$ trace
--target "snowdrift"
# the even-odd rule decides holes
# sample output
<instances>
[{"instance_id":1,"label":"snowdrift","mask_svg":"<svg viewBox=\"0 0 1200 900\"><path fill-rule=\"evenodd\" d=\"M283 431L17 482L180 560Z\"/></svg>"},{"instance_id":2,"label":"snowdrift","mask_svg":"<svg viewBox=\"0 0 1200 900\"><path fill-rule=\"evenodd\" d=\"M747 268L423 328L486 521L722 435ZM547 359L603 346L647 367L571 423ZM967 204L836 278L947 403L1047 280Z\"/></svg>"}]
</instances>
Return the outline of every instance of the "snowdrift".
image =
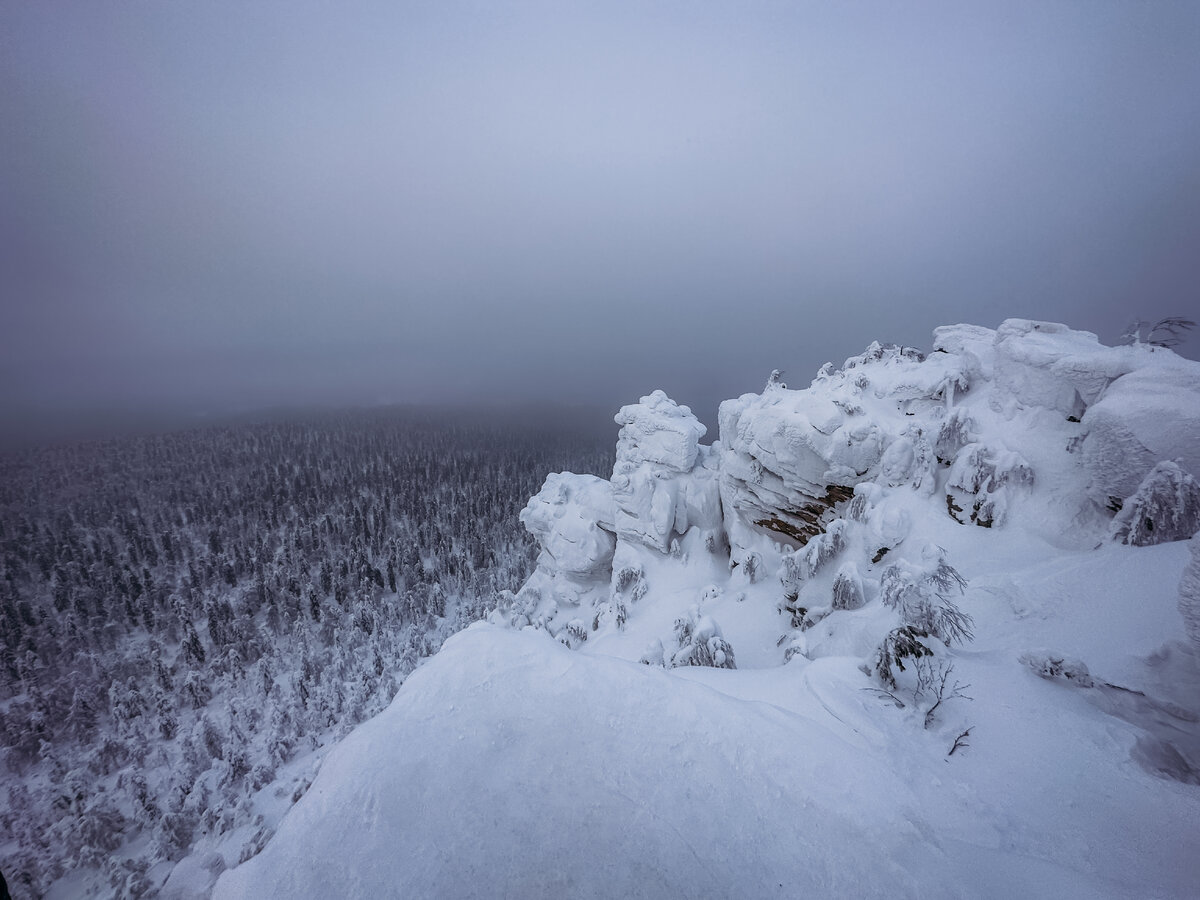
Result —
<instances>
[{"instance_id":1,"label":"snowdrift","mask_svg":"<svg viewBox=\"0 0 1200 900\"><path fill-rule=\"evenodd\" d=\"M478 625L451 639L390 709L352 734L325 763L320 777L261 856L221 880L217 896L665 897L680 896L917 895L923 872L945 868L944 856L922 839L929 824L901 813L920 804L896 783L887 765L825 728L767 703L748 703L637 664L573 653L538 636ZM854 771L853 779L836 777L842 765ZM954 896L949 888L926 896ZM902 794L880 801L899 786Z\"/></svg>"},{"instance_id":2,"label":"snowdrift","mask_svg":"<svg viewBox=\"0 0 1200 900\"><path fill-rule=\"evenodd\" d=\"M521 517L543 547L536 572L517 593L504 592L489 619L458 636L406 683L391 708L343 741L262 854L220 878L215 896L901 896L1191 897L1200 893L1200 672L1194 640L1199 581L1186 542L1200 515L1200 365L1149 345L1112 348L1062 325L1011 319L994 330L964 324L936 329L932 352L875 344L837 369L827 364L806 390L790 390L773 375L764 389L721 405L719 441L703 446L704 425L659 391L621 410L613 479L552 474Z\"/></svg>"}]
</instances>

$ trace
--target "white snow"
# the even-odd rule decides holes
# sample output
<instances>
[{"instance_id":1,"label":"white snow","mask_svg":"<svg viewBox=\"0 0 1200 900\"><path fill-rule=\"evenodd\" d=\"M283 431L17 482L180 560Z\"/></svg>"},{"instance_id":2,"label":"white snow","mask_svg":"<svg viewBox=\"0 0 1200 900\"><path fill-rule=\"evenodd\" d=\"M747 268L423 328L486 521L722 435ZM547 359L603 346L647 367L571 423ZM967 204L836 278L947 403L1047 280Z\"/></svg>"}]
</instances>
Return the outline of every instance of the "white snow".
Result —
<instances>
[{"instance_id":1,"label":"white snow","mask_svg":"<svg viewBox=\"0 0 1200 900\"><path fill-rule=\"evenodd\" d=\"M1131 347L1108 347L1101 345L1093 333L1070 330L1063 325L1010 318L997 329L995 344L996 357L995 376L996 386L1023 404L1055 410L1065 415L1080 415L1086 406L1092 404L1112 381L1135 368L1138 349Z\"/></svg>"},{"instance_id":2,"label":"white snow","mask_svg":"<svg viewBox=\"0 0 1200 900\"><path fill-rule=\"evenodd\" d=\"M1184 360L1167 350L1139 348L1146 365L1116 380L1082 418L1087 435L1081 445L1081 457L1090 478L1089 490L1094 500L1103 503L1113 497L1121 499L1130 496L1158 461L1177 460L1192 476L1200 472L1200 370L1194 362Z\"/></svg>"},{"instance_id":3,"label":"white snow","mask_svg":"<svg viewBox=\"0 0 1200 900\"><path fill-rule=\"evenodd\" d=\"M1010 320L994 331L964 324L937 329L932 356L877 344L796 392L777 382L721 406L721 441L699 446L704 427L659 391L623 411L613 482L553 474L522 516L544 547L537 573L483 623L456 636L405 684L391 707L341 742L261 854L220 877L215 897L511 896L516 897L1196 897L1200 893L1200 650L1194 642L1197 540L1132 547L1112 541L1108 490L1126 500L1153 465L1176 457L1189 470L1200 423L1200 366L1159 349L1102 347L1094 336L1049 323ZM907 625L925 655L908 658L895 687L871 673L879 646ZM1115 450L1134 440L1136 476L1127 491ZM818 535L777 529L809 516ZM975 640L945 628L946 621L967 622Z\"/></svg>"},{"instance_id":4,"label":"white snow","mask_svg":"<svg viewBox=\"0 0 1200 900\"><path fill-rule=\"evenodd\" d=\"M561 473L548 476L543 487L520 514L520 520L527 530L538 539L552 566L569 576L584 578L603 572L607 576L615 546L612 484L595 476Z\"/></svg>"},{"instance_id":5,"label":"white snow","mask_svg":"<svg viewBox=\"0 0 1200 900\"><path fill-rule=\"evenodd\" d=\"M623 407L614 419L620 426L612 483L613 496L616 504L616 530L619 536L667 552L672 533L683 534L691 527L712 528L720 524L720 509L714 472L709 468L711 452L697 443L706 430L686 406L678 406L661 391L655 391L636 404ZM698 467L701 477L683 479Z\"/></svg>"},{"instance_id":6,"label":"white snow","mask_svg":"<svg viewBox=\"0 0 1200 900\"><path fill-rule=\"evenodd\" d=\"M1178 609L1184 621L1186 630L1195 652L1200 653L1200 535L1194 536L1189 543L1191 558L1182 575L1179 588Z\"/></svg>"}]
</instances>

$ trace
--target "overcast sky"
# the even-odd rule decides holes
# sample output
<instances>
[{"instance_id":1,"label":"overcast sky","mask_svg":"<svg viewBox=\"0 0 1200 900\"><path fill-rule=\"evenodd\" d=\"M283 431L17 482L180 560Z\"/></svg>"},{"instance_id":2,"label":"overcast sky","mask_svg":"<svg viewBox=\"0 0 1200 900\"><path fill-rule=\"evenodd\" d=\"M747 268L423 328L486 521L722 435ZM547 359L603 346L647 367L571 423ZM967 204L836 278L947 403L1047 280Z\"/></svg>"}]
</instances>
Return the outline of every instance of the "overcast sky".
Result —
<instances>
[{"instance_id":1,"label":"overcast sky","mask_svg":"<svg viewBox=\"0 0 1200 900\"><path fill-rule=\"evenodd\" d=\"M933 327L962 320L993 326L1011 315L1070 322L1113 343L1130 319L1200 313L1200 2L793 3L366 3L0 0L0 424L27 414L164 408L213 411L295 403L567 401L618 405L660 387L711 420L717 399L760 388L773 367L796 386L875 339L928 347Z\"/></svg>"}]
</instances>

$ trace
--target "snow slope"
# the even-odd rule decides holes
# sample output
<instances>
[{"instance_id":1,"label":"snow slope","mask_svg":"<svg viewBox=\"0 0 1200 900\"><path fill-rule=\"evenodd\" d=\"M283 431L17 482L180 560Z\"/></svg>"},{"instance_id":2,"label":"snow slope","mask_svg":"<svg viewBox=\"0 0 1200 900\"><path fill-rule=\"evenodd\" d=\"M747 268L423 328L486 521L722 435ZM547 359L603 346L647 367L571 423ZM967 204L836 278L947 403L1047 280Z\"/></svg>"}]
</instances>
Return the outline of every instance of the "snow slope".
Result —
<instances>
[{"instance_id":1,"label":"snow slope","mask_svg":"<svg viewBox=\"0 0 1200 900\"><path fill-rule=\"evenodd\" d=\"M214 896L791 897L795 896L1192 897L1200 893L1200 668L1177 604L1188 546L1159 528L1150 546L1127 546L1111 539L1113 485L1129 499L1169 447L1186 474L1200 440L1200 365L1149 347L1110 348L1062 326L1011 319L995 331L967 325L937 330L932 355L877 344L796 392L777 383L722 405L720 441L699 446L704 426L658 391L623 411L613 484L566 474L551 476L522 519L545 547L538 570L520 592L502 598L491 620L459 634L407 681L390 708L342 741L261 854L219 878ZM880 656L907 633L918 650ZM1171 390L1149 403L1155 383ZM1141 448L1121 462L1120 446Z\"/></svg>"}]
</instances>

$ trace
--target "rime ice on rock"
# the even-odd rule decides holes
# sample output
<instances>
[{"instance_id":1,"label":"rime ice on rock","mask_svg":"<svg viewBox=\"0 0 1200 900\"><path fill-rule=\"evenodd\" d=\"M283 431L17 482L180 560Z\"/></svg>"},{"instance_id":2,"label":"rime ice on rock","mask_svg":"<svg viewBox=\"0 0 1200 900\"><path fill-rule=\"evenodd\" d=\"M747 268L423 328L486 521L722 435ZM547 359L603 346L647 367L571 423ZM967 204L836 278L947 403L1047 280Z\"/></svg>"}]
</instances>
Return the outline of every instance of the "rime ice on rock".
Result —
<instances>
[{"instance_id":1,"label":"rime ice on rock","mask_svg":"<svg viewBox=\"0 0 1200 900\"><path fill-rule=\"evenodd\" d=\"M763 395L747 395L720 405L721 446L721 491L727 533L734 545L749 545L753 530L765 528L801 544L822 531L830 508L850 497L853 484L880 461L884 440L877 427L857 413L845 411L822 393L776 391Z\"/></svg>"},{"instance_id":2,"label":"rime ice on rock","mask_svg":"<svg viewBox=\"0 0 1200 900\"><path fill-rule=\"evenodd\" d=\"M532 588L549 595L556 602L577 604L588 595L603 593L609 579L616 540L613 530L614 509L611 483L594 476L569 473L549 474L540 492L532 498L520 515L520 521L541 545L537 571L522 593L529 594Z\"/></svg>"},{"instance_id":3,"label":"rime ice on rock","mask_svg":"<svg viewBox=\"0 0 1200 900\"><path fill-rule=\"evenodd\" d=\"M679 406L660 390L656 390L636 404L623 407L614 419L620 426L612 482L616 532L622 538L645 544L663 553L669 552L672 535L683 535L693 526L708 529L719 527L721 519L719 494L716 485L716 461L709 448L698 445L706 430L686 406Z\"/></svg>"},{"instance_id":4,"label":"rime ice on rock","mask_svg":"<svg viewBox=\"0 0 1200 900\"><path fill-rule=\"evenodd\" d=\"M585 624L598 631L606 623L622 629L631 609L648 590L637 548L649 548L666 555L689 530L698 529L705 544L717 548L725 546L717 478L718 453L698 443L706 430L686 406L679 406L659 390L624 408L614 417L621 426L612 481L570 473L552 474L521 514L522 523L541 545L537 568L520 591L499 613L499 620L518 626L528 623L551 632L574 647L586 640ZM561 607L591 606L587 619L567 618Z\"/></svg>"},{"instance_id":5,"label":"rime ice on rock","mask_svg":"<svg viewBox=\"0 0 1200 900\"><path fill-rule=\"evenodd\" d=\"M1087 434L1081 445L1081 461L1090 479L1088 490L1093 500L1102 505L1112 504L1132 495L1148 472L1161 460L1178 460L1186 471L1200 472L1200 366L1179 357L1169 350L1143 347L1128 347L1123 349L1139 358L1142 367L1115 380L1081 419Z\"/></svg>"},{"instance_id":6,"label":"rime ice on rock","mask_svg":"<svg viewBox=\"0 0 1200 900\"><path fill-rule=\"evenodd\" d=\"M807 391L789 391L777 388L722 403L720 413L722 499L730 541L736 547L753 545L756 533L771 532L775 538L802 545L822 531L858 483L878 477L891 487L906 484L924 492L933 490L936 480L934 444L942 421L981 376L983 365L975 354L943 352L926 357L913 349L875 343L835 371L826 365ZM957 326L940 331L946 347L988 345L980 329Z\"/></svg>"},{"instance_id":7,"label":"rime ice on rock","mask_svg":"<svg viewBox=\"0 0 1200 900\"><path fill-rule=\"evenodd\" d=\"M1111 382L1130 371L1136 363L1131 348L1103 346L1091 332L1073 330L1061 324L1009 318L997 329L995 339L995 383L997 391L1011 396L1024 405L1054 410L1065 416L1080 417L1089 406L1096 401Z\"/></svg>"},{"instance_id":8,"label":"rime ice on rock","mask_svg":"<svg viewBox=\"0 0 1200 900\"><path fill-rule=\"evenodd\" d=\"M572 576L593 576L610 568L615 542L613 531L614 508L611 484L595 476L569 473L549 474L540 492L532 498L520 515L520 521L539 542L556 569Z\"/></svg>"},{"instance_id":9,"label":"rime ice on rock","mask_svg":"<svg viewBox=\"0 0 1200 900\"><path fill-rule=\"evenodd\" d=\"M570 606L588 605L584 619L595 631L612 622L620 630L652 587L662 557L683 559L701 545L710 557L724 557L745 587L779 579L785 599L806 592L805 605L829 603L846 612L878 595L878 563L895 566L913 553L905 542L914 524L906 510L922 496L935 494L938 507L958 522L993 527L1028 511L1041 522L1052 509L1056 520L1043 526L1080 546L1109 524L1099 503L1118 506L1160 460L1181 457L1185 466L1200 469L1200 416L1180 413L1200 408L1200 368L1165 349L1102 346L1094 335L1051 323L1011 318L995 329L959 324L936 329L931 353L875 342L837 368L827 363L806 390L789 390L775 372L763 390L720 405L720 442L703 446L704 427L691 412L658 390L621 409L614 420L621 426L611 482L565 474L551 477L522 517L543 548L538 568L521 594L519 622L526 620L559 634ZM1040 512L1034 496L1039 491L1054 499ZM1172 535L1187 529L1190 513L1182 515ZM1171 504L1154 494L1159 513Z\"/></svg>"}]
</instances>

